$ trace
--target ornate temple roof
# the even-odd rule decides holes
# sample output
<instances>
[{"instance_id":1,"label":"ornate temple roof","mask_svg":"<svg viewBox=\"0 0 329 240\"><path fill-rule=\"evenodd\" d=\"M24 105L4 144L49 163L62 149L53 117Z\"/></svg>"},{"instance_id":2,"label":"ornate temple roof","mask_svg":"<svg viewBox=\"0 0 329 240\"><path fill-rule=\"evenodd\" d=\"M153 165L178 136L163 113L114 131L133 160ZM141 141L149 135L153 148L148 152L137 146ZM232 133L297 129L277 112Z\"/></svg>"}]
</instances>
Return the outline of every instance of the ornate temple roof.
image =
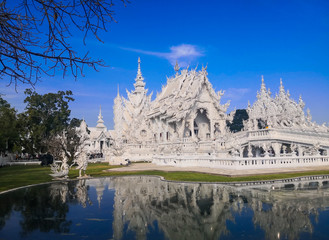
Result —
<instances>
[{"instance_id":1,"label":"ornate temple roof","mask_svg":"<svg viewBox=\"0 0 329 240\"><path fill-rule=\"evenodd\" d=\"M187 69L182 70L180 74L178 74L178 69L176 75L171 78L167 78L167 84L162 87L162 91L157 96L155 100L151 103L151 107L148 115L150 118L155 117L161 115L162 118L166 118L170 121L178 121L183 118L185 118L198 99L198 97L204 85L206 87L210 95L213 100L215 106L218 111L225 113L229 105L229 102L224 105L220 105L220 100L223 93L221 90L217 95L207 77L208 74L205 67L201 69L203 70L197 71L194 69L190 71Z\"/></svg>"},{"instance_id":2,"label":"ornate temple roof","mask_svg":"<svg viewBox=\"0 0 329 240\"><path fill-rule=\"evenodd\" d=\"M254 119L261 118L265 116L272 116L277 114L277 107L275 101L271 96L271 92L270 89L266 89L266 85L265 85L263 76L262 75L262 80L261 87L259 92L257 92L257 99L251 108L249 105L247 110L250 119Z\"/></svg>"},{"instance_id":3,"label":"ornate temple roof","mask_svg":"<svg viewBox=\"0 0 329 240\"><path fill-rule=\"evenodd\" d=\"M247 111L250 119L261 119L273 122L272 124L276 125L277 123L283 126L304 125L310 125L309 117L305 117L304 108L305 104L300 96L298 103L290 97L289 91L285 91L281 78L280 83L279 93L273 98L269 89L266 89L263 76L262 77L262 82L260 91L257 94L257 99L253 105L254 106L249 105Z\"/></svg>"}]
</instances>

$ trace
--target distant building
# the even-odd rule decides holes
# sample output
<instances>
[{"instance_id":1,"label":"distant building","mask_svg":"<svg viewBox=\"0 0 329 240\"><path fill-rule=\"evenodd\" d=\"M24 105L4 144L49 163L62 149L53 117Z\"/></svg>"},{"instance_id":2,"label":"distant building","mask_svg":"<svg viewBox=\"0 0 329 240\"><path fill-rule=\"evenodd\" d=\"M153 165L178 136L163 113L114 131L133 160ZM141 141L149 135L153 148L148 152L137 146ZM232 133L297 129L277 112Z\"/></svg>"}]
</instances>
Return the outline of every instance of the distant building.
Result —
<instances>
[{"instance_id":1,"label":"distant building","mask_svg":"<svg viewBox=\"0 0 329 240\"><path fill-rule=\"evenodd\" d=\"M112 136L111 138L111 131L108 131L107 128L104 123L103 117L101 111L101 106L96 127L88 127L90 138L90 145L88 148L88 152L92 155L102 156L104 152L110 148ZM87 125L85 121L83 119L82 124Z\"/></svg>"}]
</instances>

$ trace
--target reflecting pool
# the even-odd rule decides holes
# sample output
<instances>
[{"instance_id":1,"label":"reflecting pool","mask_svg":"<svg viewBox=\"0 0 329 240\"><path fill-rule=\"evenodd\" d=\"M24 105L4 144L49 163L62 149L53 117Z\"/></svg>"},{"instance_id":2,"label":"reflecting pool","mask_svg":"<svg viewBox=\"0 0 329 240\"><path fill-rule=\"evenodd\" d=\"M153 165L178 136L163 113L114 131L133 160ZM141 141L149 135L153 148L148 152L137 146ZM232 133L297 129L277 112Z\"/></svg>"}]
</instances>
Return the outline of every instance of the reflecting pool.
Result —
<instances>
[{"instance_id":1,"label":"reflecting pool","mask_svg":"<svg viewBox=\"0 0 329 240\"><path fill-rule=\"evenodd\" d=\"M328 181L317 180L282 184L237 187L219 184L183 183L167 182L157 177L136 176L128 177L105 178L60 182L21 189L0 195L0 239L106 239L178 239L282 239L328 239L329 233L329 186Z\"/></svg>"}]
</instances>

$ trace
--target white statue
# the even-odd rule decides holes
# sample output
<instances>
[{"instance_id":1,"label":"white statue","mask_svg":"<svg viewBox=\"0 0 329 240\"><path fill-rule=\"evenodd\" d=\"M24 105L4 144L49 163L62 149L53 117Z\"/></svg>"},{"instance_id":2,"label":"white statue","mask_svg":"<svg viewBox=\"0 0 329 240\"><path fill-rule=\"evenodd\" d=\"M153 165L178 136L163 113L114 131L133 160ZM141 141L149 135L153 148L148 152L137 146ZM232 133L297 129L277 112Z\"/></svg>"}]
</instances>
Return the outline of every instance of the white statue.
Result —
<instances>
[{"instance_id":1,"label":"white statue","mask_svg":"<svg viewBox=\"0 0 329 240\"><path fill-rule=\"evenodd\" d=\"M86 170L88 166L88 154L84 152L81 152L79 155L79 156L76 162L79 165L75 168L78 169L79 169L79 178L87 177L91 177L87 175L86 174ZM82 175L82 170L84 173L83 177Z\"/></svg>"},{"instance_id":2,"label":"white statue","mask_svg":"<svg viewBox=\"0 0 329 240\"><path fill-rule=\"evenodd\" d=\"M67 158L64 154L63 160L61 166L60 166L54 162L51 166L51 171L53 173L49 175L53 177L56 179L67 179L68 177L69 170L70 168L67 162Z\"/></svg>"}]
</instances>

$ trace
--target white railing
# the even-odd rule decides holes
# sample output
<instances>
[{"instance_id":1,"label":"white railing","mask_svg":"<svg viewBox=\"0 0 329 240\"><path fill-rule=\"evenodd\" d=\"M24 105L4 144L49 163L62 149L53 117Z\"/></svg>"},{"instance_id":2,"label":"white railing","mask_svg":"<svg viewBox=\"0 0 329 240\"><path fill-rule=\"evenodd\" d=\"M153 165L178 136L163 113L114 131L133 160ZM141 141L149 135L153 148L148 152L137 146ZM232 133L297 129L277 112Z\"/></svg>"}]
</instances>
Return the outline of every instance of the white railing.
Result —
<instances>
[{"instance_id":1,"label":"white railing","mask_svg":"<svg viewBox=\"0 0 329 240\"><path fill-rule=\"evenodd\" d=\"M305 132L300 130L292 129L261 129L263 130L258 130L248 131L245 140L261 140L264 138L269 139L273 139L273 138L291 142L300 142L301 138L304 140L302 141L310 144L314 144L315 142L319 142L324 146L329 146L329 133L327 133L309 132L310 131Z\"/></svg>"},{"instance_id":2,"label":"white railing","mask_svg":"<svg viewBox=\"0 0 329 240\"><path fill-rule=\"evenodd\" d=\"M268 137L270 134L270 129L262 129L264 130L249 131L248 133L248 137L264 137L268 138Z\"/></svg>"},{"instance_id":3,"label":"white railing","mask_svg":"<svg viewBox=\"0 0 329 240\"><path fill-rule=\"evenodd\" d=\"M212 168L235 169L253 169L276 168L300 167L305 166L329 166L329 156L314 156L276 157L269 157L247 158L242 158L238 157L234 158L217 158L214 156L176 156L157 156L153 157L153 163L161 165L169 165L181 167L207 167Z\"/></svg>"}]
</instances>

